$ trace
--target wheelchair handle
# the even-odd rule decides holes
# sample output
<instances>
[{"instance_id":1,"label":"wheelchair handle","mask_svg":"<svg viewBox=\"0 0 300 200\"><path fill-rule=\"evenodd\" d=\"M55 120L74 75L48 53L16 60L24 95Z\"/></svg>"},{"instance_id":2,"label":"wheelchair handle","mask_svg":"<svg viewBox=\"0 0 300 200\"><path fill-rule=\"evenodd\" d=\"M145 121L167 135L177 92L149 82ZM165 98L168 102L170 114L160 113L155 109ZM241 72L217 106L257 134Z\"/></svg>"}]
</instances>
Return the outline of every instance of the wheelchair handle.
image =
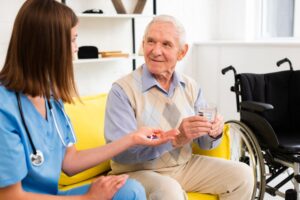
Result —
<instances>
[{"instance_id":1,"label":"wheelchair handle","mask_svg":"<svg viewBox=\"0 0 300 200\"><path fill-rule=\"evenodd\" d=\"M283 63L288 62L289 66L291 71L293 71L293 67L291 61L287 58L283 58L285 59L282 59L278 61L277 62L276 64L279 68Z\"/></svg>"},{"instance_id":2,"label":"wheelchair handle","mask_svg":"<svg viewBox=\"0 0 300 200\"><path fill-rule=\"evenodd\" d=\"M236 71L234 67L231 65L227 67L226 67L221 70L222 74L225 75L228 71L233 70L234 74L235 75L236 75Z\"/></svg>"},{"instance_id":3,"label":"wheelchair handle","mask_svg":"<svg viewBox=\"0 0 300 200\"><path fill-rule=\"evenodd\" d=\"M234 86L232 86L230 87L230 91L235 92L236 96L237 110L239 112L240 103L239 100L239 92L238 85L237 74L235 68L231 65L227 67L226 67L221 70L222 74L225 75L228 71L232 70L234 74L234 82L235 80Z\"/></svg>"}]
</instances>

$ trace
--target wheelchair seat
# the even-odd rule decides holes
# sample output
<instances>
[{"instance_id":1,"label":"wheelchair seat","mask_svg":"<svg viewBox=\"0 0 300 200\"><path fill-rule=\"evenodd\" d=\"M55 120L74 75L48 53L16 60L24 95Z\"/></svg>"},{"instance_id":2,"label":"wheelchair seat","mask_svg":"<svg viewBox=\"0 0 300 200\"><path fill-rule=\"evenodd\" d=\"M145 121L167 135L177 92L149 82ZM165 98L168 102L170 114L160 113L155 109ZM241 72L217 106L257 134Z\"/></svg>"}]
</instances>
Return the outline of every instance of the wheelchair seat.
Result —
<instances>
[{"instance_id":1,"label":"wheelchair seat","mask_svg":"<svg viewBox=\"0 0 300 200\"><path fill-rule=\"evenodd\" d=\"M232 139L232 159L244 162L251 166L256 180L252 199L259 199L263 200L265 191L273 196L280 196L284 198L293 200L300 199L299 185L300 181L300 126L300 87L300 70L294 71L289 60L286 57L281 63L288 61L290 64L291 70L282 71L262 74L248 73L237 74L235 69L232 66L222 69L223 74L232 69L234 73L235 82L231 89L236 95L237 110L240 112L240 121L236 120L230 120L226 122L230 127L230 136ZM291 181L294 187L283 192L279 189L289 181Z\"/></svg>"}]
</instances>

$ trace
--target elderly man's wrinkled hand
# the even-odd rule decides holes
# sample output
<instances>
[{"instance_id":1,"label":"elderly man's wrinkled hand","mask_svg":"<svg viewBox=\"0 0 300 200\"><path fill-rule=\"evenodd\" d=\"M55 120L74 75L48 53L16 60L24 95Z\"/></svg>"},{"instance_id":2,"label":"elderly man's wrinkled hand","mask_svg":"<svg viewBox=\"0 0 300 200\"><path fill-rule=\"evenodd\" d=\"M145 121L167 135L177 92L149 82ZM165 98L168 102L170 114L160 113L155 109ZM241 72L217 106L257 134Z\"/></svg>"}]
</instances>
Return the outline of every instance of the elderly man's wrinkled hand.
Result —
<instances>
[{"instance_id":1,"label":"elderly man's wrinkled hand","mask_svg":"<svg viewBox=\"0 0 300 200\"><path fill-rule=\"evenodd\" d=\"M224 124L223 117L221 115L217 115L214 121L213 121L211 130L209 132L209 136L214 137L212 138L217 138L221 133L222 135Z\"/></svg>"},{"instance_id":2,"label":"elderly man's wrinkled hand","mask_svg":"<svg viewBox=\"0 0 300 200\"><path fill-rule=\"evenodd\" d=\"M182 146L196 138L206 135L211 131L213 125L204 117L202 116L194 116L183 119L178 129L179 130L179 134L175 137L177 138L173 141L173 146L178 147L178 146Z\"/></svg>"}]
</instances>

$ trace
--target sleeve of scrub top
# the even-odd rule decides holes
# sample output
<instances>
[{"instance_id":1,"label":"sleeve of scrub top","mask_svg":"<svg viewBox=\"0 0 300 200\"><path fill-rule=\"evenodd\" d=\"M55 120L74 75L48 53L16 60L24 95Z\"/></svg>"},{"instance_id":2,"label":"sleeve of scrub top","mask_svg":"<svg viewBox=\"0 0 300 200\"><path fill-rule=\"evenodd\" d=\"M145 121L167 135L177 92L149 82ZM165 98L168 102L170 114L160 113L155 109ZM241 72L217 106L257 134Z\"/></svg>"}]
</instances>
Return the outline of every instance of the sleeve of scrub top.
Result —
<instances>
[{"instance_id":1,"label":"sleeve of scrub top","mask_svg":"<svg viewBox=\"0 0 300 200\"><path fill-rule=\"evenodd\" d=\"M0 166L0 187L5 187L16 183L21 181L26 175L28 171L27 170L24 148L20 135L16 133L15 127L19 127L15 123L15 118L13 118L12 114L7 113L0 108Z\"/></svg>"},{"instance_id":2,"label":"sleeve of scrub top","mask_svg":"<svg viewBox=\"0 0 300 200\"><path fill-rule=\"evenodd\" d=\"M204 136L194 139L194 143L195 141L202 149L206 149L206 150L215 148L216 147L220 144L221 140L221 137L217 139L213 138L208 135L204 135ZM203 96L201 89L199 89L198 95L196 100L194 108L196 114L200 106L204 104L205 106L206 102Z\"/></svg>"},{"instance_id":3,"label":"sleeve of scrub top","mask_svg":"<svg viewBox=\"0 0 300 200\"><path fill-rule=\"evenodd\" d=\"M118 84L114 84L108 96L106 107L105 122L105 138L107 142L111 142L118 139L131 132L137 130L137 123L134 112L130 104L129 100L127 96L123 90ZM168 143L164 144L154 147L150 147L139 145L129 149L118 155L113 158L113 160L120 163L131 164L150 160L158 157L165 152L173 149L172 145L169 141Z\"/></svg>"}]
</instances>

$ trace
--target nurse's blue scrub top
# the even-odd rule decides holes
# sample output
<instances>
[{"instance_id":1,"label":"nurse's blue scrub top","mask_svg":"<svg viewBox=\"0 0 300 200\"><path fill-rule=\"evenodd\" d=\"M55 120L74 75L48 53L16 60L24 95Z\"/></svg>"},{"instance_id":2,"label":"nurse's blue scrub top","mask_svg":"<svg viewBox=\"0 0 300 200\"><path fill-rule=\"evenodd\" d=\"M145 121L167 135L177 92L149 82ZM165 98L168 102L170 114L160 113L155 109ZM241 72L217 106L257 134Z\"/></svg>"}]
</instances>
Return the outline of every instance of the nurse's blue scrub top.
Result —
<instances>
[{"instance_id":1,"label":"nurse's blue scrub top","mask_svg":"<svg viewBox=\"0 0 300 200\"><path fill-rule=\"evenodd\" d=\"M21 119L16 96L14 92L8 90L4 87L0 85L0 188L14 184L21 181L24 190L30 192L49 194L58 194L58 181L60 176L62 164L66 149L60 139L54 124L53 117L47 105L47 119L44 119L27 97L20 93L20 97L25 120L35 147L43 153L44 157L44 163L40 166L34 166L30 161L30 155L32 151L24 126ZM63 113L63 104L52 99L50 101L55 114L55 118L59 129L66 144L70 142L74 142L69 125L66 118Z\"/></svg>"}]
</instances>

